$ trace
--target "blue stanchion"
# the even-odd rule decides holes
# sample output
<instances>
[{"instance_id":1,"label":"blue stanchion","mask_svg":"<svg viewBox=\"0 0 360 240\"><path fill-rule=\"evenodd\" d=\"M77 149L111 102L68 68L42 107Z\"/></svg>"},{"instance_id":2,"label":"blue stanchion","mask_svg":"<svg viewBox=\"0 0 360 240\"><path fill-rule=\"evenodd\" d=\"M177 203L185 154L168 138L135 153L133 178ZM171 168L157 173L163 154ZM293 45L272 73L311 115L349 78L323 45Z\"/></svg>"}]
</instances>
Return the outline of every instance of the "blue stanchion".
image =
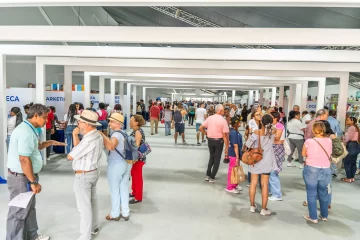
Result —
<instances>
[{"instance_id":1,"label":"blue stanchion","mask_svg":"<svg viewBox=\"0 0 360 240\"><path fill-rule=\"evenodd\" d=\"M7 184L7 180L6 180L1 177L0 178L0 184Z\"/></svg>"}]
</instances>

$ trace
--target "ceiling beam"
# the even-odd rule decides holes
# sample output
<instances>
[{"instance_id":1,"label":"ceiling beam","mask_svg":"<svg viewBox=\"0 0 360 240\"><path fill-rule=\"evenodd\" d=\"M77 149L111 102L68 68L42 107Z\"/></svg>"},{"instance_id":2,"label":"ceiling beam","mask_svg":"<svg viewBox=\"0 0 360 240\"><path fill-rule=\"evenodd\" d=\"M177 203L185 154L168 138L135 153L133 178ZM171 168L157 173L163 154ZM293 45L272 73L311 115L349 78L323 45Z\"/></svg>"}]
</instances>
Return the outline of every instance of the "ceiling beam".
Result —
<instances>
[{"instance_id":1,"label":"ceiling beam","mask_svg":"<svg viewBox=\"0 0 360 240\"><path fill-rule=\"evenodd\" d=\"M0 7L47 6L201 6L220 6L224 7L226 6L230 7L239 6L250 6L257 7L255 6L284 7L360 7L359 1L355 0L0 0Z\"/></svg>"},{"instance_id":2,"label":"ceiling beam","mask_svg":"<svg viewBox=\"0 0 360 240\"><path fill-rule=\"evenodd\" d=\"M267 45L327 46L358 46L360 37L360 29L333 29L311 28L206 28L176 27L149 27L87 26L0 26L0 41L26 41L57 42L61 41L68 42L105 42L128 43L176 44L207 44L214 45L218 44L225 45Z\"/></svg>"}]
</instances>

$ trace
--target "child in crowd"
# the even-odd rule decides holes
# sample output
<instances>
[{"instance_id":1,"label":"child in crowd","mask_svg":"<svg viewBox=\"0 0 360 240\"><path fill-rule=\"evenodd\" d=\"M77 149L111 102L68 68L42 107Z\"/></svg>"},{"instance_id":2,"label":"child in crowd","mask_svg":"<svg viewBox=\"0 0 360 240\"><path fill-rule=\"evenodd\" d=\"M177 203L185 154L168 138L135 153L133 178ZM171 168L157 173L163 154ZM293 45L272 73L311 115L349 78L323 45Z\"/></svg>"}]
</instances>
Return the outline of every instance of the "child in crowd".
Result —
<instances>
[{"instance_id":1,"label":"child in crowd","mask_svg":"<svg viewBox=\"0 0 360 240\"><path fill-rule=\"evenodd\" d=\"M237 184L231 184L231 175L233 167L237 166L240 164L240 160L242 155L242 136L238 131L239 126L240 128L241 122L241 117L236 115L235 116L231 118L231 124L232 128L230 130L229 136L230 144L228 154L230 162L229 164L228 173L228 181L226 191L230 193L234 193L237 194L243 189Z\"/></svg>"}]
</instances>

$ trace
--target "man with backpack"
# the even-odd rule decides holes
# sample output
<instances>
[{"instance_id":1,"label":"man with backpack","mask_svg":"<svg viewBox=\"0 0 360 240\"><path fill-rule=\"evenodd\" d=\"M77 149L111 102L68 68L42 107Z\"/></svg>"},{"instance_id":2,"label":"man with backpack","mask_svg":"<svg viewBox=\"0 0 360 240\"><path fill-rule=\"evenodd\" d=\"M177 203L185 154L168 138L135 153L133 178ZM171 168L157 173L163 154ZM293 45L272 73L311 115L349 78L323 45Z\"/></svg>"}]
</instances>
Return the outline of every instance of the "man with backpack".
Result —
<instances>
[{"instance_id":1,"label":"man with backpack","mask_svg":"<svg viewBox=\"0 0 360 240\"><path fill-rule=\"evenodd\" d=\"M177 145L177 139L179 133L182 136L183 144L186 144L185 137L185 123L184 116L185 116L187 112L184 108L182 103L179 103L178 106L178 110L177 108L174 112L174 116L173 120L175 124L175 136L174 134L175 145Z\"/></svg>"}]
</instances>

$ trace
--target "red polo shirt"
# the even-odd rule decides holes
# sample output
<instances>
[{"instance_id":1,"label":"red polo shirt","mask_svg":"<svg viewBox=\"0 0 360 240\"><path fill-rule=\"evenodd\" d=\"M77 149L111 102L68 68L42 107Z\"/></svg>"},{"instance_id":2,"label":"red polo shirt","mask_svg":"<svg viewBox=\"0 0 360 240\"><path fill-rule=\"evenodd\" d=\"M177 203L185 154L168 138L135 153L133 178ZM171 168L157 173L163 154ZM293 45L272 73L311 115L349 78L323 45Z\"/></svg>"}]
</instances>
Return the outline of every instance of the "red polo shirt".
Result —
<instances>
[{"instance_id":1,"label":"red polo shirt","mask_svg":"<svg viewBox=\"0 0 360 240\"><path fill-rule=\"evenodd\" d=\"M156 106L152 106L150 110L150 119L155 119L159 120L160 110L160 108L159 107L155 105Z\"/></svg>"},{"instance_id":2,"label":"red polo shirt","mask_svg":"<svg viewBox=\"0 0 360 240\"><path fill-rule=\"evenodd\" d=\"M50 129L52 128L51 121L54 121L54 115L52 111L50 109L50 112L48 114L46 126L46 129Z\"/></svg>"}]
</instances>

